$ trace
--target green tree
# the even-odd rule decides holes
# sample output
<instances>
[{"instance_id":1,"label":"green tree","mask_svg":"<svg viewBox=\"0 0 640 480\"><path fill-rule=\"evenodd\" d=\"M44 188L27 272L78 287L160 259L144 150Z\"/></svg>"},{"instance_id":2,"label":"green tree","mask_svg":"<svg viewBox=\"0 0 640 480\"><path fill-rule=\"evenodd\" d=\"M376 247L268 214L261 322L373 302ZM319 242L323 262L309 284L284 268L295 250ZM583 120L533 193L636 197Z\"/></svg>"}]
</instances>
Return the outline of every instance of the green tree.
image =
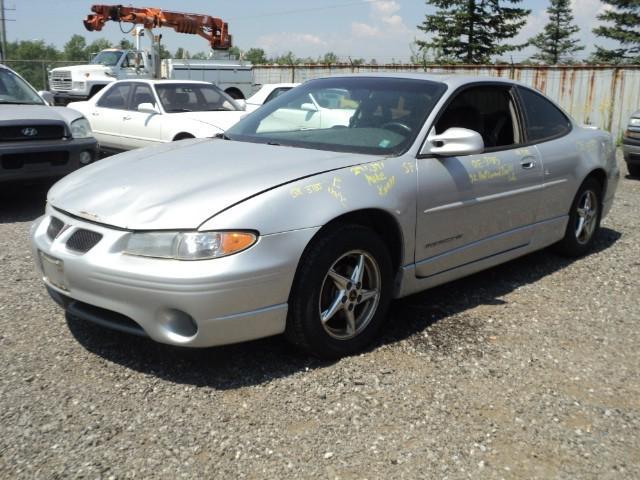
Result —
<instances>
[{"instance_id":1,"label":"green tree","mask_svg":"<svg viewBox=\"0 0 640 480\"><path fill-rule=\"evenodd\" d=\"M207 53L200 51L202 52L197 52L191 56L191 59L204 60L209 58Z\"/></svg>"},{"instance_id":2,"label":"green tree","mask_svg":"<svg viewBox=\"0 0 640 480\"><path fill-rule=\"evenodd\" d=\"M135 48L133 42L125 38L122 38L117 47L123 50L132 50Z\"/></svg>"},{"instance_id":3,"label":"green tree","mask_svg":"<svg viewBox=\"0 0 640 480\"><path fill-rule=\"evenodd\" d=\"M179 47L174 54L173 58L180 59L181 59L185 58L186 54L186 52L183 47Z\"/></svg>"},{"instance_id":4,"label":"green tree","mask_svg":"<svg viewBox=\"0 0 640 480\"><path fill-rule=\"evenodd\" d=\"M105 49L112 48L111 42L104 38L99 38L88 45L86 49L87 55L92 55L96 54Z\"/></svg>"},{"instance_id":5,"label":"green tree","mask_svg":"<svg viewBox=\"0 0 640 480\"><path fill-rule=\"evenodd\" d=\"M427 4L435 6L438 10L433 14L427 14L424 21L418 28L433 37L425 41L417 41L420 49L432 49L439 53L438 61L464 62L470 64L490 63L492 56L503 54L510 51L522 49L525 45L514 45L504 42L516 36L526 22L526 17L530 14L531 10L515 7L523 0L426 0Z\"/></svg>"},{"instance_id":6,"label":"green tree","mask_svg":"<svg viewBox=\"0 0 640 480\"><path fill-rule=\"evenodd\" d=\"M227 52L228 56L228 58L233 59L241 59L242 57L242 52L240 48L236 46L232 46Z\"/></svg>"},{"instance_id":7,"label":"green tree","mask_svg":"<svg viewBox=\"0 0 640 480\"><path fill-rule=\"evenodd\" d=\"M60 53L53 44L47 44L42 40L35 40L33 41L27 41L11 42L7 43L7 58L6 63L21 75L32 85L38 90L45 89L47 84L47 69L48 65L47 61L55 61L60 59Z\"/></svg>"},{"instance_id":8,"label":"green tree","mask_svg":"<svg viewBox=\"0 0 640 480\"><path fill-rule=\"evenodd\" d=\"M549 17L549 21L545 26L543 31L529 40L530 44L538 49L538 52L532 56L532 60L538 60L548 64L557 64L564 60L570 60L571 55L576 52L583 50L585 47L581 45L579 40L571 37L580 30L578 26L573 23L573 17L571 7L570 0L550 0L550 4L547 10Z\"/></svg>"},{"instance_id":9,"label":"green tree","mask_svg":"<svg viewBox=\"0 0 640 480\"><path fill-rule=\"evenodd\" d=\"M88 57L86 49L87 49L86 38L80 35L74 34L68 42L64 45L62 55L65 60L74 61L86 61Z\"/></svg>"},{"instance_id":10,"label":"green tree","mask_svg":"<svg viewBox=\"0 0 640 480\"><path fill-rule=\"evenodd\" d=\"M275 57L274 62L279 65L295 65L300 63L300 60L293 54L294 53L290 51L276 58Z\"/></svg>"},{"instance_id":11,"label":"green tree","mask_svg":"<svg viewBox=\"0 0 640 480\"><path fill-rule=\"evenodd\" d=\"M640 0L601 0L611 8L598 15L598 20L609 23L592 30L598 36L611 39L616 41L621 45L616 49L606 49L597 45L594 60L617 63L621 62L640 63Z\"/></svg>"},{"instance_id":12,"label":"green tree","mask_svg":"<svg viewBox=\"0 0 640 480\"><path fill-rule=\"evenodd\" d=\"M268 61L264 50L260 48L251 48L245 52L244 59L256 65L260 64L264 64Z\"/></svg>"},{"instance_id":13,"label":"green tree","mask_svg":"<svg viewBox=\"0 0 640 480\"><path fill-rule=\"evenodd\" d=\"M327 52L320 60L319 63L330 65L338 63L338 57L335 53L331 52Z\"/></svg>"}]
</instances>

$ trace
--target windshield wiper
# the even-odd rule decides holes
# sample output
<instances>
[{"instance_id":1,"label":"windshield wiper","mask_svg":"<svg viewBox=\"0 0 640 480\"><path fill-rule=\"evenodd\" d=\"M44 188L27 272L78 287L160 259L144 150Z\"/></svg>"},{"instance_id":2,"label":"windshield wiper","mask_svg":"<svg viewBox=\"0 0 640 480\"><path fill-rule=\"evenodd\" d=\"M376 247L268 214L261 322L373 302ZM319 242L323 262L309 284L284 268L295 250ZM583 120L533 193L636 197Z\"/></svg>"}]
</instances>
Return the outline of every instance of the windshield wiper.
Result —
<instances>
[{"instance_id":1,"label":"windshield wiper","mask_svg":"<svg viewBox=\"0 0 640 480\"><path fill-rule=\"evenodd\" d=\"M192 112L192 110L184 108L176 108L178 109L173 109L167 110L168 113L172 113L187 112Z\"/></svg>"},{"instance_id":2,"label":"windshield wiper","mask_svg":"<svg viewBox=\"0 0 640 480\"><path fill-rule=\"evenodd\" d=\"M233 140L225 133L219 133L214 136L214 138L216 138L226 140Z\"/></svg>"}]
</instances>

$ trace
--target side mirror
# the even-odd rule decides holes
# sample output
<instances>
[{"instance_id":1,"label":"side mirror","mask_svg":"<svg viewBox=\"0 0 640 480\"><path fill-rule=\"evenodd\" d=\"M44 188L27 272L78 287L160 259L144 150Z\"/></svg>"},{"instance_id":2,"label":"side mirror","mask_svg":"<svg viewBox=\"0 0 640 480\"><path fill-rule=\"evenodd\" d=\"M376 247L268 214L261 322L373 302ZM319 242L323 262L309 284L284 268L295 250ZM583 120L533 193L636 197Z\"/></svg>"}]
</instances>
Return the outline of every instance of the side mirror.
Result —
<instances>
[{"instance_id":1,"label":"side mirror","mask_svg":"<svg viewBox=\"0 0 640 480\"><path fill-rule=\"evenodd\" d=\"M432 128L420 152L421 155L433 155L445 157L461 156L484 153L484 143L482 137L478 132L464 128L453 127L448 129L440 135L435 135L435 128Z\"/></svg>"},{"instance_id":2,"label":"side mirror","mask_svg":"<svg viewBox=\"0 0 640 480\"><path fill-rule=\"evenodd\" d=\"M317 112L318 110L316 106L312 103L303 103L300 108L302 109L300 110L311 112Z\"/></svg>"},{"instance_id":3,"label":"side mirror","mask_svg":"<svg viewBox=\"0 0 640 480\"><path fill-rule=\"evenodd\" d=\"M153 104L149 103L142 103L138 105L137 110L140 112L145 113L156 114L160 113L159 111Z\"/></svg>"},{"instance_id":4,"label":"side mirror","mask_svg":"<svg viewBox=\"0 0 640 480\"><path fill-rule=\"evenodd\" d=\"M54 106L55 102L55 99L53 93L49 91L39 91L38 93L43 100L50 106Z\"/></svg>"},{"instance_id":5,"label":"side mirror","mask_svg":"<svg viewBox=\"0 0 640 480\"><path fill-rule=\"evenodd\" d=\"M245 99L235 99L235 103L242 109L240 110L246 110L246 107L247 103Z\"/></svg>"}]
</instances>

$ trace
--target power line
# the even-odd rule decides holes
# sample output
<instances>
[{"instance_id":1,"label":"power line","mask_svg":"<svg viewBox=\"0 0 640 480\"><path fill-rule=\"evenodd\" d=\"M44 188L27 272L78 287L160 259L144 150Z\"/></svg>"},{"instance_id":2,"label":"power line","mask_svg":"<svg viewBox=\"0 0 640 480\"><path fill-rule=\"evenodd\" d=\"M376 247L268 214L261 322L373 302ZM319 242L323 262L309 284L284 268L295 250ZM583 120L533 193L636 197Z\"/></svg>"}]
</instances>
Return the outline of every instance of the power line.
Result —
<instances>
[{"instance_id":1,"label":"power line","mask_svg":"<svg viewBox=\"0 0 640 480\"><path fill-rule=\"evenodd\" d=\"M309 12L314 11L332 10L333 9L351 6L375 4L387 1L388 0L361 0L357 2L342 3L324 6L290 10L285 10L277 12L264 13L256 15L230 18L226 20L232 21L250 19L255 19L267 17L284 15Z\"/></svg>"}]
</instances>

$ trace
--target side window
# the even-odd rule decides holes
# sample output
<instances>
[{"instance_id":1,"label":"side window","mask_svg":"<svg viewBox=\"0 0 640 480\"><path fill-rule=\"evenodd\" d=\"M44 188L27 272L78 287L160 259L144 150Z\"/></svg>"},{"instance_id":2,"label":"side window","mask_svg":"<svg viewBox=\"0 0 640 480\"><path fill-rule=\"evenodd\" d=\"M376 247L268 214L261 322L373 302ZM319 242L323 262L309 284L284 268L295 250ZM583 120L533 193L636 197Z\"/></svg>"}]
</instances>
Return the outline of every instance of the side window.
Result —
<instances>
[{"instance_id":1,"label":"side window","mask_svg":"<svg viewBox=\"0 0 640 480\"><path fill-rule=\"evenodd\" d=\"M277 88L272 91L265 100L264 103L265 104L281 95L287 91L289 90L289 88L281 87L282 88Z\"/></svg>"},{"instance_id":2,"label":"side window","mask_svg":"<svg viewBox=\"0 0 640 480\"><path fill-rule=\"evenodd\" d=\"M123 83L112 86L97 102L97 107L119 109L126 109L128 100L132 85L131 83Z\"/></svg>"},{"instance_id":3,"label":"side window","mask_svg":"<svg viewBox=\"0 0 640 480\"><path fill-rule=\"evenodd\" d=\"M518 87L518 91L522 101L523 110L526 118L527 127L526 128L528 141L538 141L558 137L568 133L571 129L571 124L568 118L553 104L541 95L529 89Z\"/></svg>"},{"instance_id":4,"label":"side window","mask_svg":"<svg viewBox=\"0 0 640 480\"><path fill-rule=\"evenodd\" d=\"M149 103L155 106L156 102L155 98L151 89L148 84L139 84L134 85L134 91L132 97L132 101L129 110L138 110L139 105L145 103Z\"/></svg>"},{"instance_id":5,"label":"side window","mask_svg":"<svg viewBox=\"0 0 640 480\"><path fill-rule=\"evenodd\" d=\"M521 144L521 136L514 102L510 93L510 87L494 86L480 86L469 88L459 93L447 107L436 124L436 133L440 134L451 127L459 127L469 129L478 132L482 137L486 149L502 149Z\"/></svg>"}]
</instances>

